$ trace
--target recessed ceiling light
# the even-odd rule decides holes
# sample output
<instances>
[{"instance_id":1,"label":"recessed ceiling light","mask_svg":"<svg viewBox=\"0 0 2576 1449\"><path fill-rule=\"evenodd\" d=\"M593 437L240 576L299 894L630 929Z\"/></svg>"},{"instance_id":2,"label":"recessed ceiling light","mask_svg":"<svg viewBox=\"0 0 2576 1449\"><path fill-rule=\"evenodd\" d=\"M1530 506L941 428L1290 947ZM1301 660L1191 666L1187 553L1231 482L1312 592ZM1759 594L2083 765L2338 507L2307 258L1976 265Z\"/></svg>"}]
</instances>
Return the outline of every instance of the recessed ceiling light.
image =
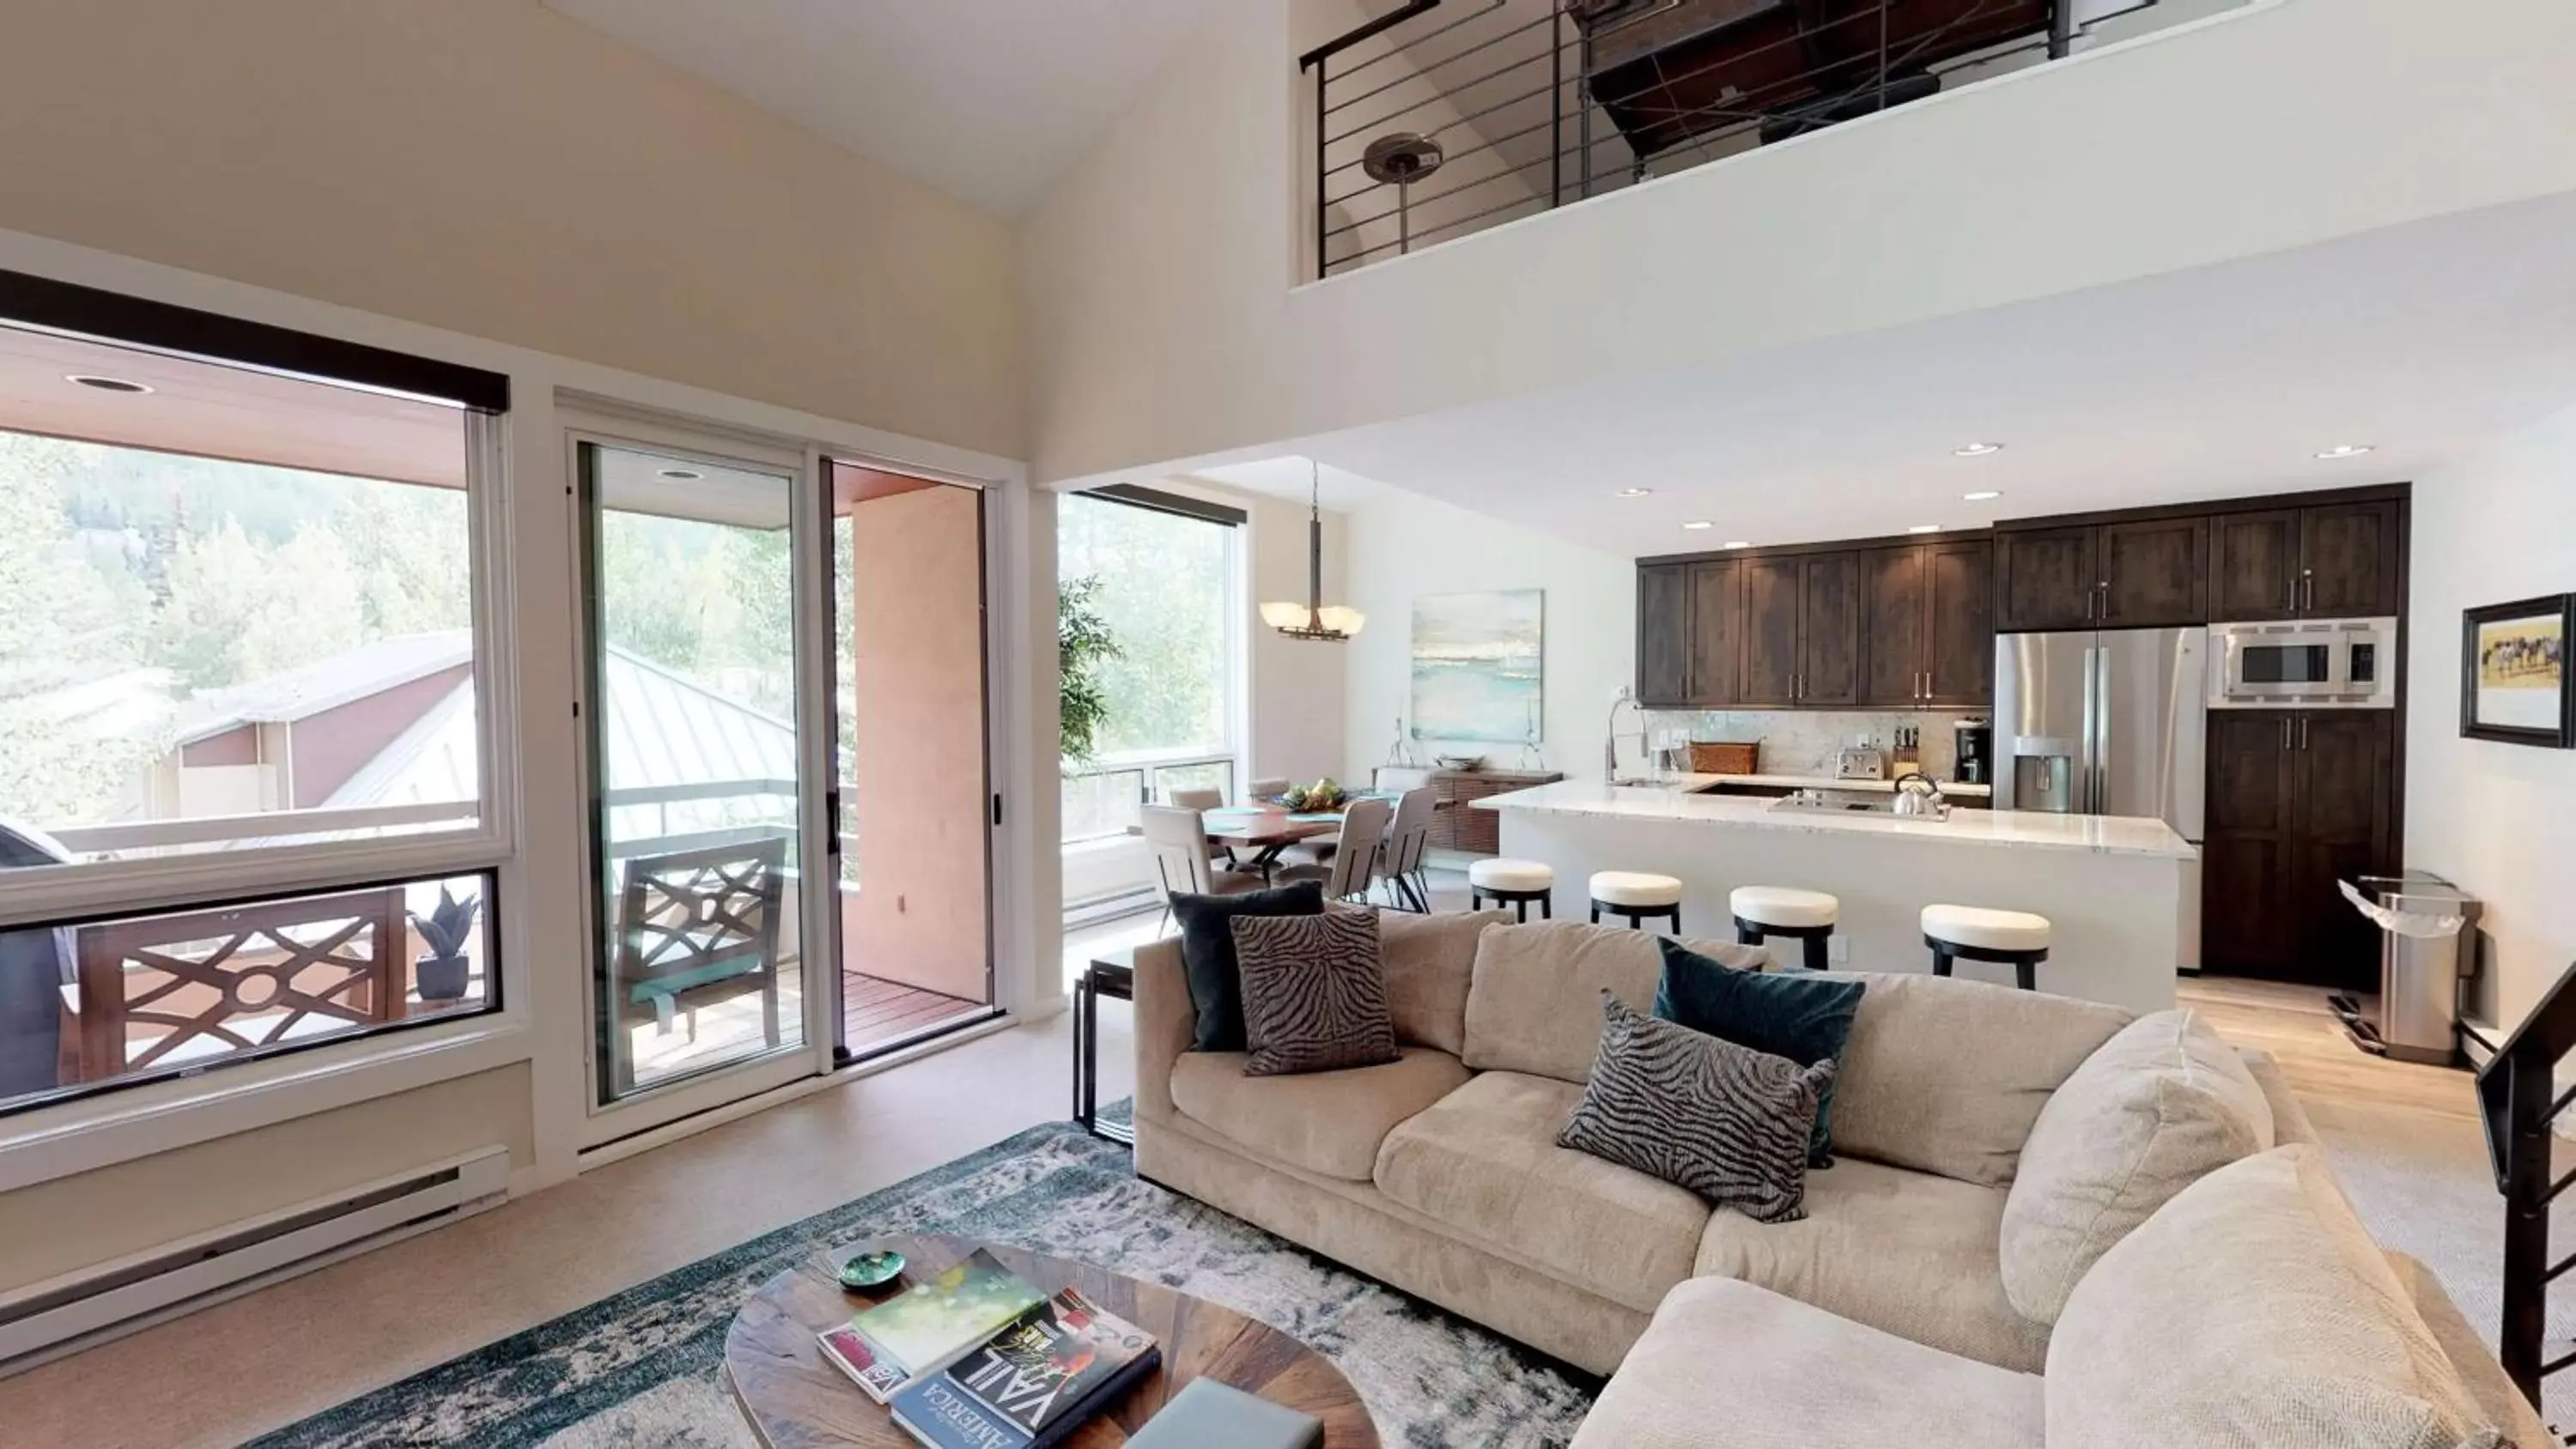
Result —
<instances>
[{"instance_id":1,"label":"recessed ceiling light","mask_svg":"<svg viewBox=\"0 0 2576 1449\"><path fill-rule=\"evenodd\" d=\"M2342 444L2317 452L2314 456L2321 460L2341 460L2365 455L2375 451L2375 445Z\"/></svg>"},{"instance_id":2,"label":"recessed ceiling light","mask_svg":"<svg viewBox=\"0 0 2576 1449\"><path fill-rule=\"evenodd\" d=\"M1617 496L1624 498L1636 498L1648 496L1652 493L1651 489L1640 487L1628 487L1617 490Z\"/></svg>"},{"instance_id":3,"label":"recessed ceiling light","mask_svg":"<svg viewBox=\"0 0 2576 1449\"><path fill-rule=\"evenodd\" d=\"M1953 449L1954 456L1963 457L1980 457L1995 454L2003 450L2003 444L1987 442L1972 442Z\"/></svg>"},{"instance_id":4,"label":"recessed ceiling light","mask_svg":"<svg viewBox=\"0 0 2576 1449\"><path fill-rule=\"evenodd\" d=\"M699 481L705 476L700 472L688 469L675 467L658 469L658 476L667 479L679 481Z\"/></svg>"},{"instance_id":5,"label":"recessed ceiling light","mask_svg":"<svg viewBox=\"0 0 2576 1449\"><path fill-rule=\"evenodd\" d=\"M1732 549L1738 549L1752 547L1750 541L1744 540L1730 540L1721 544L1721 548Z\"/></svg>"},{"instance_id":6,"label":"recessed ceiling light","mask_svg":"<svg viewBox=\"0 0 2576 1449\"><path fill-rule=\"evenodd\" d=\"M1926 534L1940 532L1944 526L1937 523L1927 523L1909 526L1907 530L1908 534Z\"/></svg>"},{"instance_id":7,"label":"recessed ceiling light","mask_svg":"<svg viewBox=\"0 0 2576 1449\"><path fill-rule=\"evenodd\" d=\"M2001 490L1981 490L1967 493L1963 495L1964 501L1977 502L1989 501L2003 497Z\"/></svg>"},{"instance_id":8,"label":"recessed ceiling light","mask_svg":"<svg viewBox=\"0 0 2576 1449\"><path fill-rule=\"evenodd\" d=\"M1686 521L1682 526L1685 530L1707 530L1715 528L1714 521L1705 520Z\"/></svg>"},{"instance_id":9,"label":"recessed ceiling light","mask_svg":"<svg viewBox=\"0 0 2576 1449\"><path fill-rule=\"evenodd\" d=\"M155 390L146 384L116 377L85 374L67 374L65 380L86 387L101 391L122 394L150 394Z\"/></svg>"}]
</instances>

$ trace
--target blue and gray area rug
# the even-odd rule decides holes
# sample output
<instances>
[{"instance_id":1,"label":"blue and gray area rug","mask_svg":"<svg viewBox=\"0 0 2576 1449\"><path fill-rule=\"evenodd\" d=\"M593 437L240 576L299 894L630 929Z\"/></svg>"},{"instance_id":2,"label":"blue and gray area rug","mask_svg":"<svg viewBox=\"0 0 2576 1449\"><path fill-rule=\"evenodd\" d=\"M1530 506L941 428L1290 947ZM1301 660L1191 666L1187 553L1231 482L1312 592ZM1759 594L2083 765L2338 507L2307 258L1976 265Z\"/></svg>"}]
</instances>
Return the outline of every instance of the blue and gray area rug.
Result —
<instances>
[{"instance_id":1,"label":"blue and gray area rug","mask_svg":"<svg viewBox=\"0 0 2576 1449\"><path fill-rule=\"evenodd\" d=\"M703 1260L260 1439L252 1449L386 1449L390 1446L545 1446L549 1449L750 1449L754 1440L719 1378L722 1344L733 1313L754 1289L814 1249L883 1233L948 1232L1003 1241L1162 1282L1259 1317L1329 1355L1361 1393L1389 1449L1533 1449L1566 1443L1590 1405L1592 1385L1482 1329L1320 1259L1243 1222L1136 1178L1128 1150L1065 1124L1035 1128L970 1156Z\"/></svg>"}]
</instances>

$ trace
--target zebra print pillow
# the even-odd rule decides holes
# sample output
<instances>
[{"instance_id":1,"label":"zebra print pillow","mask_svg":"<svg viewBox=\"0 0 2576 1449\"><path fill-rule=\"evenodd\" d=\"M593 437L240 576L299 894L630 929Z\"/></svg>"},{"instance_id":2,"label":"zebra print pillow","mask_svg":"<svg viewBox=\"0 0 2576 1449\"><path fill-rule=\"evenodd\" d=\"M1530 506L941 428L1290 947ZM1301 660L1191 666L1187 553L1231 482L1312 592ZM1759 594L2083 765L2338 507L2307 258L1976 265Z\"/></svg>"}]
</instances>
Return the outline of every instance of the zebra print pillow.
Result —
<instances>
[{"instance_id":1,"label":"zebra print pillow","mask_svg":"<svg viewBox=\"0 0 2576 1449\"><path fill-rule=\"evenodd\" d=\"M1386 1064L1400 1059L1381 963L1379 920L1374 910L1332 910L1316 916L1236 917L1232 924L1240 971L1249 1056L1246 1075L1283 1075Z\"/></svg>"},{"instance_id":2,"label":"zebra print pillow","mask_svg":"<svg viewBox=\"0 0 2576 1449\"><path fill-rule=\"evenodd\" d=\"M1802 1219L1809 1140L1822 1091L1832 1082L1837 1064L1829 1058L1806 1068L1673 1023L1641 1015L1604 990L1605 1028L1601 1052L1582 1099L1556 1142L1689 1189L1715 1205L1735 1207L1757 1221L1772 1223Z\"/></svg>"}]
</instances>

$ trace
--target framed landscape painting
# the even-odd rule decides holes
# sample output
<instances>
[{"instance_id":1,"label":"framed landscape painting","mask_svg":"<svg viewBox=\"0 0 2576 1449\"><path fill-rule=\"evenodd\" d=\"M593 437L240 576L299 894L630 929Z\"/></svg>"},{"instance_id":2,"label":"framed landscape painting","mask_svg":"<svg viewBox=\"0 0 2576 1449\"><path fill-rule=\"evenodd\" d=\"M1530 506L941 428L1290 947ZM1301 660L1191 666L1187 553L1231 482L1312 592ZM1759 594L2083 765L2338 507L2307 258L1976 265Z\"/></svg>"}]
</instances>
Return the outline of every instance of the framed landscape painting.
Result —
<instances>
[{"instance_id":1,"label":"framed landscape painting","mask_svg":"<svg viewBox=\"0 0 2576 1449\"><path fill-rule=\"evenodd\" d=\"M2576 595L2563 594L2464 611L2462 672L2462 734L2469 738L2561 748L2576 747L2576 677L2570 674L2564 651L2571 632L2576 632Z\"/></svg>"},{"instance_id":2,"label":"framed landscape painting","mask_svg":"<svg viewBox=\"0 0 2576 1449\"><path fill-rule=\"evenodd\" d=\"M1414 602L1411 649L1412 737L1425 740L1536 743L1543 718L1544 593L1542 589L1421 597Z\"/></svg>"}]
</instances>

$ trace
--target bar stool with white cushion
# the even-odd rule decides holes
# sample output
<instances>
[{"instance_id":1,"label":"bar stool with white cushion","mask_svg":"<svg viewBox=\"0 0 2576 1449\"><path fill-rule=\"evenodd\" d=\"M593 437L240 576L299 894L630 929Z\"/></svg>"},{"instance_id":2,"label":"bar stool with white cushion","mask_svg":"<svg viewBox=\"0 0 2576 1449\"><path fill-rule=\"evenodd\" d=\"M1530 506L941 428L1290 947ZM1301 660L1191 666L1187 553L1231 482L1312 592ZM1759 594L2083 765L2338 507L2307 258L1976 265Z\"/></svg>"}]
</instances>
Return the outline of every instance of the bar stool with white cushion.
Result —
<instances>
[{"instance_id":1,"label":"bar stool with white cushion","mask_svg":"<svg viewBox=\"0 0 2576 1449\"><path fill-rule=\"evenodd\" d=\"M1839 898L1827 893L1794 888L1756 885L1739 887L1730 892L1730 908L1741 944L1762 945L1767 937L1775 935L1803 940L1803 964L1810 970L1826 970L1829 965L1829 942L1838 920Z\"/></svg>"},{"instance_id":2,"label":"bar stool with white cushion","mask_svg":"<svg viewBox=\"0 0 2576 1449\"><path fill-rule=\"evenodd\" d=\"M1470 910L1480 909L1488 899L1498 906L1512 905L1519 921L1526 923L1529 903L1538 903L1542 919L1552 919L1552 897L1555 874L1552 867L1540 862L1500 858L1482 858L1469 864Z\"/></svg>"},{"instance_id":3,"label":"bar stool with white cushion","mask_svg":"<svg viewBox=\"0 0 2576 1449\"><path fill-rule=\"evenodd\" d=\"M1926 945L1932 950L1935 975L1950 976L1956 959L2013 964L2018 984L2021 990L2035 990L2035 966L2049 957L2053 929L2048 919L2036 914L1939 903L1922 909L1921 924Z\"/></svg>"},{"instance_id":4,"label":"bar stool with white cushion","mask_svg":"<svg viewBox=\"0 0 2576 1449\"><path fill-rule=\"evenodd\" d=\"M1679 879L1665 875L1639 872L1604 871L1591 874L1588 885L1592 923L1599 924L1604 911L1627 917L1631 928L1642 930L1645 917L1668 918L1675 936L1681 932L1680 905L1684 887Z\"/></svg>"}]
</instances>

